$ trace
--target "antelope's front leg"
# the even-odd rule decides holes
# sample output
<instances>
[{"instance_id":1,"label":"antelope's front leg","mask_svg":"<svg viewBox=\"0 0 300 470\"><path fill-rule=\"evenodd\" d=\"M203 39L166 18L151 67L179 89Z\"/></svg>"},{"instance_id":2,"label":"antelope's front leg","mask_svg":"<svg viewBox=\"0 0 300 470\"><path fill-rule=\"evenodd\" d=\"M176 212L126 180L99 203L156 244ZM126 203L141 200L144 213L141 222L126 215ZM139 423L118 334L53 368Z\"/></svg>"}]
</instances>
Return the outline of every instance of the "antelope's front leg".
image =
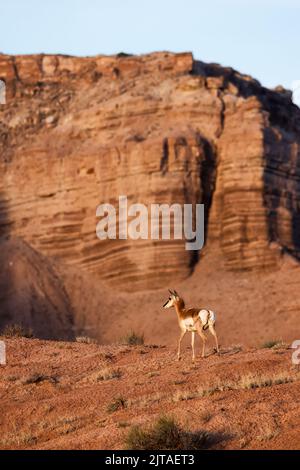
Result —
<instances>
[{"instance_id":1,"label":"antelope's front leg","mask_svg":"<svg viewBox=\"0 0 300 470\"><path fill-rule=\"evenodd\" d=\"M185 336L186 330L181 330L180 338L179 339L178 346L177 359L180 360L180 354L181 346L181 342L184 336Z\"/></svg>"}]
</instances>

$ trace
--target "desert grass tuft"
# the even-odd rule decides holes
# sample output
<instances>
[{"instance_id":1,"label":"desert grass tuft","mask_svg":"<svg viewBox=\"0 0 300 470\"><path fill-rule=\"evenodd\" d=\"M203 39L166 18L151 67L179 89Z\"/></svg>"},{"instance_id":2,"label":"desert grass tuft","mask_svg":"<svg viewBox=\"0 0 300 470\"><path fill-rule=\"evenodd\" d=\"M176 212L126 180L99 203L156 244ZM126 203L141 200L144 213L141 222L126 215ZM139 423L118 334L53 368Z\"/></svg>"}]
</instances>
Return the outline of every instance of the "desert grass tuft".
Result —
<instances>
[{"instance_id":1,"label":"desert grass tuft","mask_svg":"<svg viewBox=\"0 0 300 470\"><path fill-rule=\"evenodd\" d=\"M282 341L278 340L274 340L276 339L272 340L269 340L263 343L261 347L261 349L271 349L280 344L282 344Z\"/></svg>"},{"instance_id":2,"label":"desert grass tuft","mask_svg":"<svg viewBox=\"0 0 300 470\"><path fill-rule=\"evenodd\" d=\"M144 334L137 334L136 332L132 331L131 331L121 339L121 343L129 346L133 346L144 345L145 337L144 339Z\"/></svg>"},{"instance_id":3,"label":"desert grass tuft","mask_svg":"<svg viewBox=\"0 0 300 470\"><path fill-rule=\"evenodd\" d=\"M144 429L140 426L133 426L127 435L125 444L127 449L134 450L183 450L187 449L192 450L201 449L205 449L209 447L211 443L210 434L205 431L201 430L197 432L191 432L183 430L175 421L172 417L162 416L149 428Z\"/></svg>"},{"instance_id":4,"label":"desert grass tuft","mask_svg":"<svg viewBox=\"0 0 300 470\"><path fill-rule=\"evenodd\" d=\"M195 399L213 395L214 393L235 390L247 390L279 385L293 382L299 380L299 374L292 374L287 371L280 371L272 374L267 374L249 373L236 378L235 380L223 381L220 379L212 383L205 384L193 390L176 390L172 396L170 401L176 402Z\"/></svg>"},{"instance_id":5,"label":"desert grass tuft","mask_svg":"<svg viewBox=\"0 0 300 470\"><path fill-rule=\"evenodd\" d=\"M212 414L208 411L204 411L200 414L200 418L202 422L203 424L204 422L204 424L208 422L212 419Z\"/></svg>"},{"instance_id":6,"label":"desert grass tuft","mask_svg":"<svg viewBox=\"0 0 300 470\"><path fill-rule=\"evenodd\" d=\"M117 379L121 378L122 374L122 371L119 369L103 368L97 375L97 381L104 381L113 379Z\"/></svg>"},{"instance_id":7,"label":"desert grass tuft","mask_svg":"<svg viewBox=\"0 0 300 470\"><path fill-rule=\"evenodd\" d=\"M125 409L127 406L127 402L125 398L121 396L118 397L113 400L113 401L108 404L107 408L107 412L112 413L117 411L121 409Z\"/></svg>"},{"instance_id":8,"label":"desert grass tuft","mask_svg":"<svg viewBox=\"0 0 300 470\"><path fill-rule=\"evenodd\" d=\"M119 428L125 428L130 426L130 424L128 422L124 421L119 421L121 422L117 422L119 423L117 424Z\"/></svg>"},{"instance_id":9,"label":"desert grass tuft","mask_svg":"<svg viewBox=\"0 0 300 470\"><path fill-rule=\"evenodd\" d=\"M21 432L17 430L11 432L0 438L0 446L3 448L10 448L27 447L33 445L37 442L37 437L29 431L27 432Z\"/></svg>"},{"instance_id":10,"label":"desert grass tuft","mask_svg":"<svg viewBox=\"0 0 300 470\"><path fill-rule=\"evenodd\" d=\"M239 388L244 389L262 388L265 387L293 382L296 379L287 372L279 372L272 375L249 374L241 377L239 383Z\"/></svg>"},{"instance_id":11,"label":"desert grass tuft","mask_svg":"<svg viewBox=\"0 0 300 470\"><path fill-rule=\"evenodd\" d=\"M26 377L22 380L22 385L36 384L40 383L44 381L48 381L54 384L57 384L59 380L58 379L56 376L52 376L46 375L39 373L32 373L32 374Z\"/></svg>"},{"instance_id":12,"label":"desert grass tuft","mask_svg":"<svg viewBox=\"0 0 300 470\"><path fill-rule=\"evenodd\" d=\"M9 324L4 327L1 333L3 336L8 337L20 337L33 338L33 330L30 328L26 328L20 324Z\"/></svg>"}]
</instances>

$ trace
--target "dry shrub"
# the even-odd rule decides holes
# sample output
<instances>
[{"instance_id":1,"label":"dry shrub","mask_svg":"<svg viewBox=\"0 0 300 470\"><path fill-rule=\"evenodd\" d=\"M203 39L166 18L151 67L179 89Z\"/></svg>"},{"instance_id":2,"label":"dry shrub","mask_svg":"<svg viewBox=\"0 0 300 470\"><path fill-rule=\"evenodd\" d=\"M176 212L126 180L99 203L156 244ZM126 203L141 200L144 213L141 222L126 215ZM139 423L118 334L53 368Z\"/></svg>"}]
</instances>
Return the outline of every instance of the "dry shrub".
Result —
<instances>
[{"instance_id":1,"label":"dry shrub","mask_svg":"<svg viewBox=\"0 0 300 470\"><path fill-rule=\"evenodd\" d=\"M26 328L23 326L19 324L9 324L4 327L1 334L6 337L22 337L31 338L34 336L31 328Z\"/></svg>"},{"instance_id":2,"label":"dry shrub","mask_svg":"<svg viewBox=\"0 0 300 470\"><path fill-rule=\"evenodd\" d=\"M212 442L211 435L207 432L202 430L195 432L184 431L175 421L172 417L162 416L148 429L144 429L140 426L133 426L126 437L126 448L132 450L190 450L205 449L209 447Z\"/></svg>"},{"instance_id":3,"label":"dry shrub","mask_svg":"<svg viewBox=\"0 0 300 470\"><path fill-rule=\"evenodd\" d=\"M97 374L97 381L103 381L113 379L118 379L122 376L122 372L120 369L116 369L104 368Z\"/></svg>"},{"instance_id":4,"label":"dry shrub","mask_svg":"<svg viewBox=\"0 0 300 470\"><path fill-rule=\"evenodd\" d=\"M112 402L108 404L107 408L107 412L112 413L118 411L118 410L123 409L127 407L127 402L125 398L121 396L115 398Z\"/></svg>"},{"instance_id":5,"label":"dry shrub","mask_svg":"<svg viewBox=\"0 0 300 470\"><path fill-rule=\"evenodd\" d=\"M126 345L131 346L144 345L144 334L137 334L136 332L132 331L130 331L123 339L122 337L121 343Z\"/></svg>"}]
</instances>

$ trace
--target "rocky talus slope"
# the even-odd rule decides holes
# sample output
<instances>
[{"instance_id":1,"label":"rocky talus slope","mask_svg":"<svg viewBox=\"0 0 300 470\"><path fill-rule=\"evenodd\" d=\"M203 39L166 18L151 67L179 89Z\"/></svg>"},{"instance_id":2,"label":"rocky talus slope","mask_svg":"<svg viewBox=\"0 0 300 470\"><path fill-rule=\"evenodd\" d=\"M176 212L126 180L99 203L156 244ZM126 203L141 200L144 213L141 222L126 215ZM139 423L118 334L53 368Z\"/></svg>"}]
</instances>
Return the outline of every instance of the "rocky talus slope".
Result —
<instances>
[{"instance_id":1,"label":"rocky talus slope","mask_svg":"<svg viewBox=\"0 0 300 470\"><path fill-rule=\"evenodd\" d=\"M75 338L73 309L68 295L55 269L47 258L34 250L26 243L19 239L1 242L0 259L0 331L5 331L12 328L21 328L25 334L48 339L58 338L68 340Z\"/></svg>"}]
</instances>

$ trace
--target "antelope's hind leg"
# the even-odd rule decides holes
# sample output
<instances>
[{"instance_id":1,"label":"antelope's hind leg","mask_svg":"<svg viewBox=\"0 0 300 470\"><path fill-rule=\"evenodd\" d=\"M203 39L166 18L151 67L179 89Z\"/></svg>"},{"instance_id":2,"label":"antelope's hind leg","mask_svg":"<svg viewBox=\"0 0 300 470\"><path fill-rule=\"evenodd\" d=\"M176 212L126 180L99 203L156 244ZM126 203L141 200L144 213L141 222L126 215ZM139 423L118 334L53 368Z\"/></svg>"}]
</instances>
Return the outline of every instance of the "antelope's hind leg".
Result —
<instances>
[{"instance_id":1,"label":"antelope's hind leg","mask_svg":"<svg viewBox=\"0 0 300 470\"><path fill-rule=\"evenodd\" d=\"M195 351L194 347L195 337L195 333L193 330L191 334L192 335L191 338L192 354L192 361L194 364L195 360Z\"/></svg>"},{"instance_id":2,"label":"antelope's hind leg","mask_svg":"<svg viewBox=\"0 0 300 470\"><path fill-rule=\"evenodd\" d=\"M200 337L202 341L202 358L206 357L205 356L206 339L206 337L202 330L201 326L197 325L197 332Z\"/></svg>"},{"instance_id":3,"label":"antelope's hind leg","mask_svg":"<svg viewBox=\"0 0 300 470\"><path fill-rule=\"evenodd\" d=\"M219 355L219 347L218 340L216 332L214 325L209 325L209 330L212 335L213 336L214 336L216 347L216 351Z\"/></svg>"}]
</instances>

